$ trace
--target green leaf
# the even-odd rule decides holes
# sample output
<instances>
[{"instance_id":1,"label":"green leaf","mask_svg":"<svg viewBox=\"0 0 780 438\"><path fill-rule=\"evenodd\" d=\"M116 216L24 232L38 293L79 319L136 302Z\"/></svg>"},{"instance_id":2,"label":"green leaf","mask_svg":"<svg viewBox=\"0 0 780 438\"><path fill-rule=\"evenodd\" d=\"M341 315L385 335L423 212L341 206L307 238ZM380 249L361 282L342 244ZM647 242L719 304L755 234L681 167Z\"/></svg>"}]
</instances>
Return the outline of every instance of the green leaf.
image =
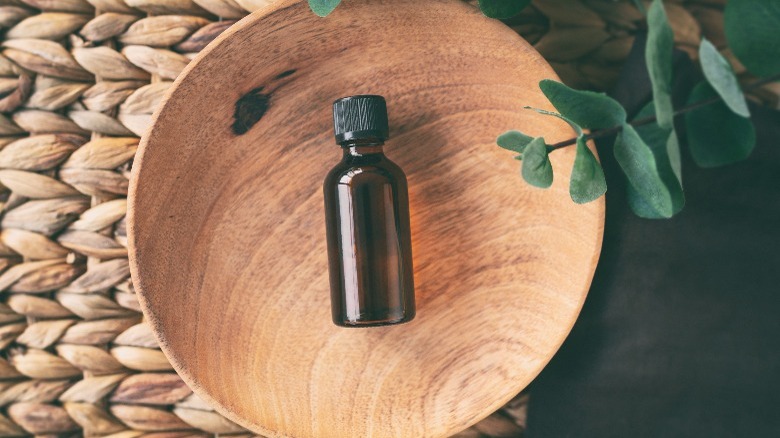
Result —
<instances>
[{"instance_id":1,"label":"green leaf","mask_svg":"<svg viewBox=\"0 0 780 438\"><path fill-rule=\"evenodd\" d=\"M668 218L675 214L671 195L662 178L657 167L655 157L652 151L631 125L624 124L623 129L617 136L614 147L614 153L617 160L627 177L629 183L635 191L637 196L643 200L655 213L661 217Z\"/></svg>"},{"instance_id":2,"label":"green leaf","mask_svg":"<svg viewBox=\"0 0 780 438\"><path fill-rule=\"evenodd\" d=\"M654 210L631 184L627 184L627 193L626 193L629 205L629 206L636 216L647 219L669 219L661 215Z\"/></svg>"},{"instance_id":3,"label":"green leaf","mask_svg":"<svg viewBox=\"0 0 780 438\"><path fill-rule=\"evenodd\" d=\"M721 101L687 112L685 116L688 144L693 158L698 165L704 167L717 167L746 159L752 151L755 145L755 129L750 119L736 115ZM706 82L701 82L695 86L687 102L690 104L717 97L716 91Z\"/></svg>"},{"instance_id":4,"label":"green leaf","mask_svg":"<svg viewBox=\"0 0 780 438\"><path fill-rule=\"evenodd\" d=\"M580 204L590 202L596 199L605 193L607 188L602 167L593 154L587 147L583 131L580 125L573 120L567 117L557 113L541 109L526 106L525 108L533 110L541 114L556 117L561 119L568 123L576 133L577 141L577 152L570 182L570 195L573 201ZM549 181L548 187L552 182L552 170L550 170ZM625 112L623 116L625 119Z\"/></svg>"},{"instance_id":5,"label":"green leaf","mask_svg":"<svg viewBox=\"0 0 780 438\"><path fill-rule=\"evenodd\" d=\"M646 10L641 0L632 0L637 9L644 15L645 15L647 11Z\"/></svg>"},{"instance_id":6,"label":"green leaf","mask_svg":"<svg viewBox=\"0 0 780 438\"><path fill-rule=\"evenodd\" d=\"M592 152L588 147L584 138L581 135L577 140L577 151L575 161L573 166L569 189L571 198L575 203L582 204L590 202L600 197L607 191L607 187L603 169Z\"/></svg>"},{"instance_id":7,"label":"green leaf","mask_svg":"<svg viewBox=\"0 0 780 438\"><path fill-rule=\"evenodd\" d=\"M553 105L561 114L582 127L590 129L602 129L622 125L626 120L626 112L619 103L605 94L588 91L575 90L559 82L545 79L541 81L539 85L541 90Z\"/></svg>"},{"instance_id":8,"label":"green leaf","mask_svg":"<svg viewBox=\"0 0 780 438\"><path fill-rule=\"evenodd\" d=\"M674 36L661 0L653 0L648 13L648 37L645 54L649 75L652 85L653 95L658 123L661 127L669 129L673 127L674 110L671 96L672 80L672 59L674 40Z\"/></svg>"},{"instance_id":9,"label":"green leaf","mask_svg":"<svg viewBox=\"0 0 780 438\"><path fill-rule=\"evenodd\" d=\"M312 11L317 15L321 17L324 17L330 14L339 4L342 0L308 0L308 3Z\"/></svg>"},{"instance_id":10,"label":"green leaf","mask_svg":"<svg viewBox=\"0 0 780 438\"><path fill-rule=\"evenodd\" d=\"M555 117L560 119L568 123L572 128L575 132L576 136L579 137L583 135L583 131L581 127L576 123L572 120L558 113L542 109L530 107L531 106L525 106L524 109L532 110L540 114Z\"/></svg>"},{"instance_id":11,"label":"green leaf","mask_svg":"<svg viewBox=\"0 0 780 438\"><path fill-rule=\"evenodd\" d=\"M525 148L534 138L515 130L511 130L504 133L497 138L497 142L498 146L511 151L522 153Z\"/></svg>"},{"instance_id":12,"label":"green leaf","mask_svg":"<svg viewBox=\"0 0 780 438\"><path fill-rule=\"evenodd\" d=\"M750 113L745 98L735 74L729 62L718 52L717 48L705 38L703 38L699 50L699 55L705 77L710 84L721 97L729 108L735 113L744 117L750 117Z\"/></svg>"},{"instance_id":13,"label":"green leaf","mask_svg":"<svg viewBox=\"0 0 780 438\"><path fill-rule=\"evenodd\" d=\"M655 122L640 126L634 128L642 139L651 149L656 157L656 163L663 163L663 172L674 176L678 183L682 182L681 171L681 162L679 146L676 134L674 130L662 128ZM642 119L654 115L654 103L650 102L635 116L634 120Z\"/></svg>"},{"instance_id":14,"label":"green leaf","mask_svg":"<svg viewBox=\"0 0 780 438\"><path fill-rule=\"evenodd\" d=\"M550 187L553 181L553 172L545 143L543 138L539 137L529 143L523 154L522 171L523 178L530 184L537 187L544 188Z\"/></svg>"},{"instance_id":15,"label":"green leaf","mask_svg":"<svg viewBox=\"0 0 780 438\"><path fill-rule=\"evenodd\" d=\"M725 32L729 46L735 55L750 72L758 76L765 77L780 73L780 35L780 2L776 0L729 0L726 5L725 12Z\"/></svg>"},{"instance_id":16,"label":"green leaf","mask_svg":"<svg viewBox=\"0 0 780 438\"><path fill-rule=\"evenodd\" d=\"M679 140L675 131L673 130L668 139L666 145L666 149L672 170L680 184L682 184L682 164Z\"/></svg>"},{"instance_id":17,"label":"green leaf","mask_svg":"<svg viewBox=\"0 0 780 438\"><path fill-rule=\"evenodd\" d=\"M510 18L516 15L527 6L531 3L531 0L479 0L479 6L484 15L491 18L505 19Z\"/></svg>"},{"instance_id":18,"label":"green leaf","mask_svg":"<svg viewBox=\"0 0 780 438\"><path fill-rule=\"evenodd\" d=\"M680 154L677 136L674 130L662 128L656 123L651 123L634 128L640 137L648 146L653 154L659 175L670 194L672 202L672 214L678 213L685 206L685 199L681 182ZM628 197L632 210L640 217L656 219L665 217L645 202L639 193L629 186ZM651 101L637 114L636 119L642 119L655 113L654 105Z\"/></svg>"}]
</instances>

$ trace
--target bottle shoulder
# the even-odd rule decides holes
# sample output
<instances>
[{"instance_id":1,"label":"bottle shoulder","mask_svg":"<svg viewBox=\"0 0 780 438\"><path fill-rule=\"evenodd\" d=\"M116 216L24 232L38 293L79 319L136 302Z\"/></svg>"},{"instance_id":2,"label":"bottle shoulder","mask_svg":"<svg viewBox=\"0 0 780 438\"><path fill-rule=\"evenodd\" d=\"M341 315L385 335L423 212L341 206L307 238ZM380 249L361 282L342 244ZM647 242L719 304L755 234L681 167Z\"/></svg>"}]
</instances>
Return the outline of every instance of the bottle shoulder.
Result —
<instances>
[{"instance_id":1,"label":"bottle shoulder","mask_svg":"<svg viewBox=\"0 0 780 438\"><path fill-rule=\"evenodd\" d=\"M406 177L403 171L399 166L388 159L385 158L375 162L355 162L341 161L330 170L325 180L325 185L348 184L346 185L362 182L373 181L379 183L406 183Z\"/></svg>"}]
</instances>

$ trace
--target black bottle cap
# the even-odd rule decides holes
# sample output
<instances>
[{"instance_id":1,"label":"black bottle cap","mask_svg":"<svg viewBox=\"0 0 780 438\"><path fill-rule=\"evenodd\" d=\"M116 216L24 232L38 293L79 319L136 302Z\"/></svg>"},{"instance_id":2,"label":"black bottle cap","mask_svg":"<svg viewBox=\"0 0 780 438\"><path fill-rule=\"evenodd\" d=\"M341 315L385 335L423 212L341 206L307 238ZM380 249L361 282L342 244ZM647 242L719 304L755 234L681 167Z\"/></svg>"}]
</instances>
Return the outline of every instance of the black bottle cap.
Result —
<instances>
[{"instance_id":1,"label":"black bottle cap","mask_svg":"<svg viewBox=\"0 0 780 438\"><path fill-rule=\"evenodd\" d=\"M377 95L355 95L336 100L333 105L334 126L336 142L340 144L355 140L374 140L382 142L389 138L389 133L387 109L384 97Z\"/></svg>"}]
</instances>

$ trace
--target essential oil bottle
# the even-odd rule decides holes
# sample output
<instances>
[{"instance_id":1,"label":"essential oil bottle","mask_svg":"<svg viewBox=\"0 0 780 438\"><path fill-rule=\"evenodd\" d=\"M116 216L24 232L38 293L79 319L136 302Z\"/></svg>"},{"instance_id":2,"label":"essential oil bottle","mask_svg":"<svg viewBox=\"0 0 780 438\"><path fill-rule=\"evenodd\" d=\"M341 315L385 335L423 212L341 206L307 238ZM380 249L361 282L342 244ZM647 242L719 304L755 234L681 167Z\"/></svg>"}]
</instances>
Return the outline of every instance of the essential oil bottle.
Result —
<instances>
[{"instance_id":1,"label":"essential oil bottle","mask_svg":"<svg viewBox=\"0 0 780 438\"><path fill-rule=\"evenodd\" d=\"M342 160L328 174L324 183L324 191L332 310L333 321L336 325L348 327L362 327L397 324L413 320L415 313L411 240L407 183L404 171L384 155L383 146L389 135L387 108L384 97L375 95L358 95L340 99L334 102L333 109L336 143L342 147Z\"/></svg>"}]
</instances>

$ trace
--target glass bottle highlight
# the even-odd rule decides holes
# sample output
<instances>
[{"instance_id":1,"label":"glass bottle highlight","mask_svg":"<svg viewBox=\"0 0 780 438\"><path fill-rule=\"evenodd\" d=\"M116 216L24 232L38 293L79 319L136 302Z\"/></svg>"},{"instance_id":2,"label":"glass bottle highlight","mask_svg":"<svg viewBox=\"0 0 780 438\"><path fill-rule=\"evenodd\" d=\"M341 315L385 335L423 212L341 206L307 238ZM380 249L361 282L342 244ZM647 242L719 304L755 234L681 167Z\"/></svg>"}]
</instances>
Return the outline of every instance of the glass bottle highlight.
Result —
<instances>
[{"instance_id":1,"label":"glass bottle highlight","mask_svg":"<svg viewBox=\"0 0 780 438\"><path fill-rule=\"evenodd\" d=\"M415 316L411 239L406 176L402 170L384 155L383 146L389 135L386 101L381 95L359 95L340 99L333 103L334 124L336 141L342 148L343 158L328 174L324 183L324 190L331 296L332 314L334 324L347 327L360 327L386 325L408 322Z\"/></svg>"}]
</instances>

